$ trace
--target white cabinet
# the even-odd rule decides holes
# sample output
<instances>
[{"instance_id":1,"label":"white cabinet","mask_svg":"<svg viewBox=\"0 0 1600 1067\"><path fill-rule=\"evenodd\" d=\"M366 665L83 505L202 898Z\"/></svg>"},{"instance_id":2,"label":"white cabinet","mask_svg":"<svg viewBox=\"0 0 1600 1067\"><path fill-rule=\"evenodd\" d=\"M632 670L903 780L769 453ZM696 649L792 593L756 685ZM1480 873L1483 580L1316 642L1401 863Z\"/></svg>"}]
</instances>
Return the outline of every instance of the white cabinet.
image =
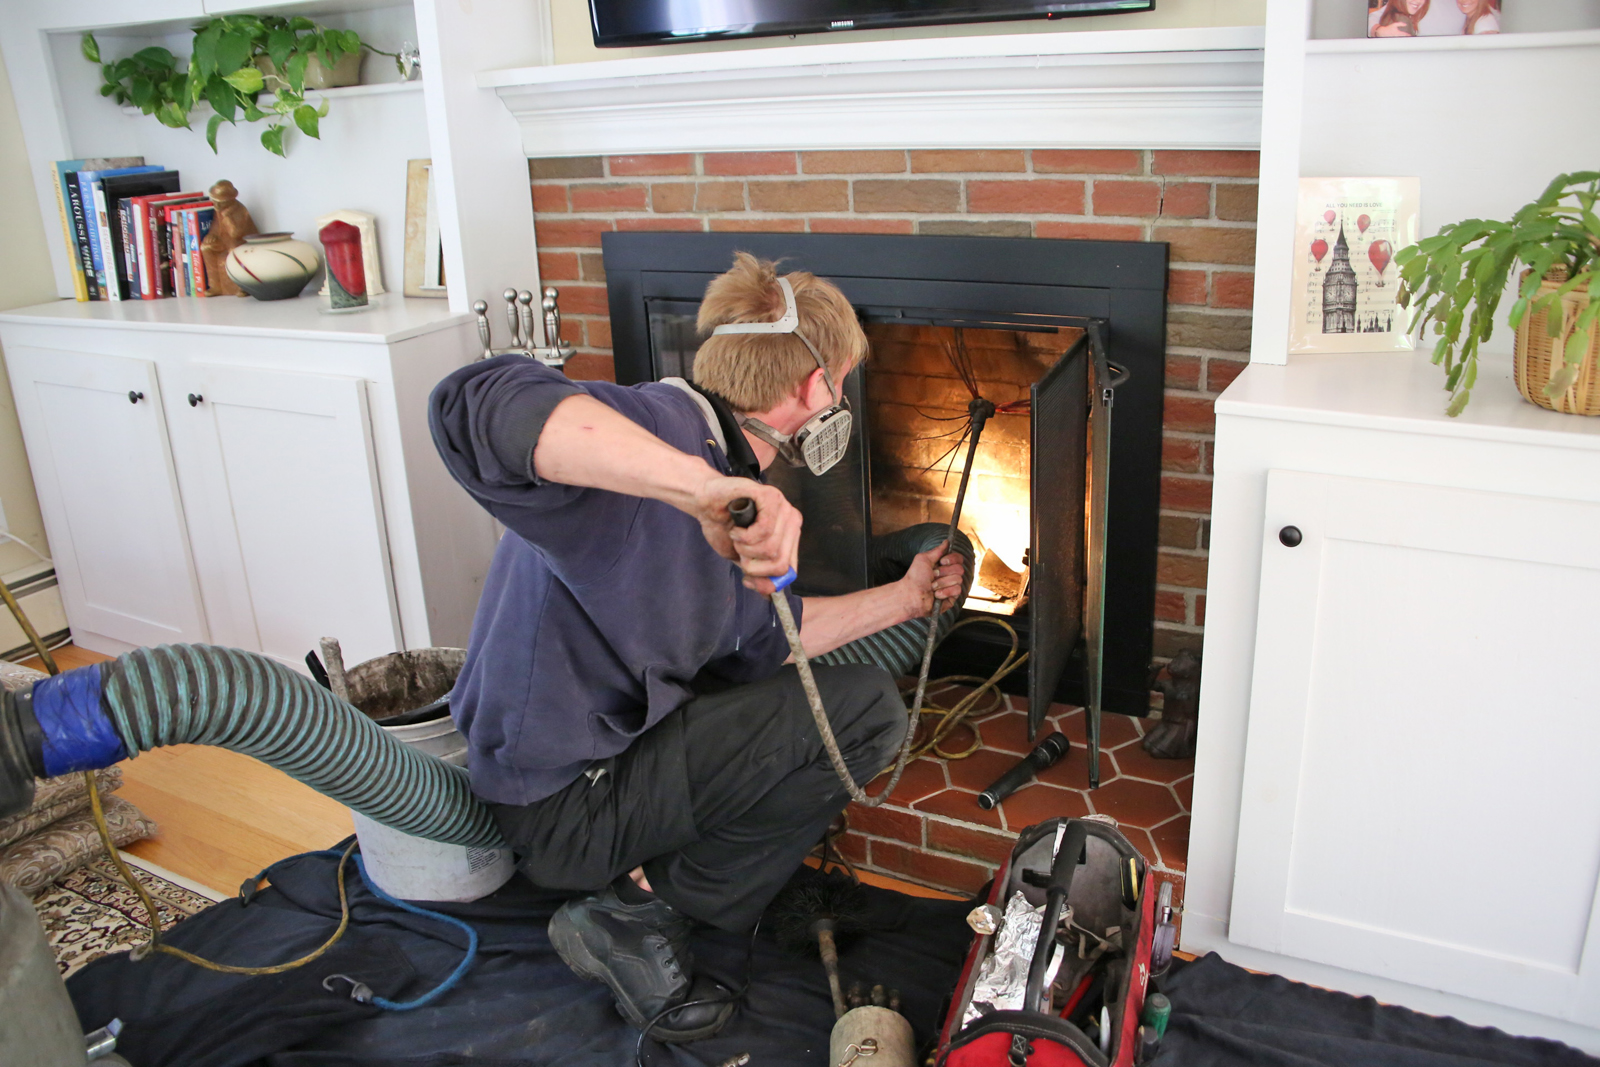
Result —
<instances>
[{"instance_id":1,"label":"white cabinet","mask_svg":"<svg viewBox=\"0 0 1600 1067\"><path fill-rule=\"evenodd\" d=\"M42 508L45 513L65 609L72 624L92 631L119 634L132 645L208 640L186 534L184 509L169 447L155 363L144 360L18 345L6 347L6 360Z\"/></svg>"},{"instance_id":2,"label":"white cabinet","mask_svg":"<svg viewBox=\"0 0 1600 1067\"><path fill-rule=\"evenodd\" d=\"M1442 372L1420 354L1294 356L1286 367L1252 365L1219 400L1206 645L1182 947L1317 984L1600 1051L1600 737L1600 701L1592 677L1600 633L1600 421L1541 411L1516 396L1506 363L1489 360L1467 413L1454 421L1443 416Z\"/></svg>"},{"instance_id":3,"label":"white cabinet","mask_svg":"<svg viewBox=\"0 0 1600 1067\"><path fill-rule=\"evenodd\" d=\"M0 314L0 333L71 627L79 645L110 653L163 642L202 641L263 652L297 668L322 635L339 637L351 663L403 648L464 644L498 532L491 518L451 481L427 434L427 394L438 380L479 353L471 323L436 301L395 299L360 316L322 316L315 296L270 304L227 299L43 305Z\"/></svg>"}]
</instances>

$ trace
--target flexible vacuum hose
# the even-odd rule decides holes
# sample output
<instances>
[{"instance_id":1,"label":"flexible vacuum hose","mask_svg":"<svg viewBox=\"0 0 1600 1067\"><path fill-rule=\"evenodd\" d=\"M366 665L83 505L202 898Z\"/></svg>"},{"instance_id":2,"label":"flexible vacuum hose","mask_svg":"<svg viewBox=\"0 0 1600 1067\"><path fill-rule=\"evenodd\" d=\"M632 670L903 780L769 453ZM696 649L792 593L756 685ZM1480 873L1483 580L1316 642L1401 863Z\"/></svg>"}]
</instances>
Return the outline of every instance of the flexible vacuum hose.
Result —
<instances>
[{"instance_id":1,"label":"flexible vacuum hose","mask_svg":"<svg viewBox=\"0 0 1600 1067\"><path fill-rule=\"evenodd\" d=\"M213 745L250 755L384 825L429 840L472 847L505 847L488 811L470 792L466 771L396 741L364 714L307 678L260 654L206 645L175 645L135 650L116 659L38 681L29 692L6 693L0 715L0 818L30 803L33 778L101 768L155 747L184 743Z\"/></svg>"}]
</instances>

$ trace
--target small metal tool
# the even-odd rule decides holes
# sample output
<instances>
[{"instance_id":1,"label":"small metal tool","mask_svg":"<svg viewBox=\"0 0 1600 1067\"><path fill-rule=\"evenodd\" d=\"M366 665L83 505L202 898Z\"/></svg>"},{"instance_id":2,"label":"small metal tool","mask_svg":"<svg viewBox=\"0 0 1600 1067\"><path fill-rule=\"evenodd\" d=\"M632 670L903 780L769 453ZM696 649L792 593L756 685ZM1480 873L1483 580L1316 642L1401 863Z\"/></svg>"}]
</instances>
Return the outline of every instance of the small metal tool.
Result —
<instances>
[{"instance_id":1,"label":"small metal tool","mask_svg":"<svg viewBox=\"0 0 1600 1067\"><path fill-rule=\"evenodd\" d=\"M483 347L483 352L481 358L487 359L493 356L490 325L487 314L487 305L486 301L478 300L472 305L477 321L479 337Z\"/></svg>"},{"instance_id":2,"label":"small metal tool","mask_svg":"<svg viewBox=\"0 0 1600 1067\"><path fill-rule=\"evenodd\" d=\"M545 346L541 348L530 348L529 356L549 366L560 368L576 353L574 347L562 338L562 319L557 303L559 292L555 287L544 287L541 302L545 329Z\"/></svg>"},{"instance_id":3,"label":"small metal tool","mask_svg":"<svg viewBox=\"0 0 1600 1067\"><path fill-rule=\"evenodd\" d=\"M531 291L524 290L517 295L518 306L517 311L520 324L520 330L516 343L523 349L525 354L531 355L534 345L534 321L531 306L533 295Z\"/></svg>"},{"instance_id":4,"label":"small metal tool","mask_svg":"<svg viewBox=\"0 0 1600 1067\"><path fill-rule=\"evenodd\" d=\"M526 347L520 336L520 327L517 303L517 291L513 288L507 288L502 295L507 305L506 311L510 334L508 348L513 349Z\"/></svg>"}]
</instances>

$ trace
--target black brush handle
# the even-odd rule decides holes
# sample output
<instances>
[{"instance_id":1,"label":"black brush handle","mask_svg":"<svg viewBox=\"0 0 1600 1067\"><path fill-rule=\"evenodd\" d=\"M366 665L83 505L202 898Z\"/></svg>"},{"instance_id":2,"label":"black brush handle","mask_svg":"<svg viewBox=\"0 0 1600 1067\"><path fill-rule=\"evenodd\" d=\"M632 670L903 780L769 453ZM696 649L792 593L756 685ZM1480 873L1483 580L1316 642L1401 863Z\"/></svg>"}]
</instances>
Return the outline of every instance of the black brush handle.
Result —
<instances>
[{"instance_id":1,"label":"black brush handle","mask_svg":"<svg viewBox=\"0 0 1600 1067\"><path fill-rule=\"evenodd\" d=\"M728 504L728 512L735 526L742 528L747 528L754 524L757 518L757 511L754 501L750 498L745 497L735 499Z\"/></svg>"},{"instance_id":2,"label":"black brush handle","mask_svg":"<svg viewBox=\"0 0 1600 1067\"><path fill-rule=\"evenodd\" d=\"M1087 836L1086 828L1078 820L1070 820L1067 825L1052 865L1048 895L1042 923L1031 964L1023 1005L1024 1010L1043 1011L1044 979L1056 933L1070 890L1077 865L1084 852Z\"/></svg>"}]
</instances>

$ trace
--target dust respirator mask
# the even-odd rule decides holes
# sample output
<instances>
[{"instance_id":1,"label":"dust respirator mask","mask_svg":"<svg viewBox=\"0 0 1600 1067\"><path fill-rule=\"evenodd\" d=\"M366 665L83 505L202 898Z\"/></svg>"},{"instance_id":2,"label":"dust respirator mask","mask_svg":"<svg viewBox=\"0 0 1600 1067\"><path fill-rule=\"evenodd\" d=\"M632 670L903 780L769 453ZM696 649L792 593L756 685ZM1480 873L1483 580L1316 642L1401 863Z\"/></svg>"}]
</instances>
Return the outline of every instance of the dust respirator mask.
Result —
<instances>
[{"instance_id":1,"label":"dust respirator mask","mask_svg":"<svg viewBox=\"0 0 1600 1067\"><path fill-rule=\"evenodd\" d=\"M824 374L834 403L811 417L792 435L782 434L763 422L740 414L736 416L741 426L776 449L781 457L793 467L805 467L814 475L821 475L836 465L846 452L851 436L852 416L847 403L833 384L826 365L814 344L798 330L798 311L791 284L785 276L777 279L787 304L783 316L774 322L726 324L715 327L712 334L792 334L802 341Z\"/></svg>"}]
</instances>

